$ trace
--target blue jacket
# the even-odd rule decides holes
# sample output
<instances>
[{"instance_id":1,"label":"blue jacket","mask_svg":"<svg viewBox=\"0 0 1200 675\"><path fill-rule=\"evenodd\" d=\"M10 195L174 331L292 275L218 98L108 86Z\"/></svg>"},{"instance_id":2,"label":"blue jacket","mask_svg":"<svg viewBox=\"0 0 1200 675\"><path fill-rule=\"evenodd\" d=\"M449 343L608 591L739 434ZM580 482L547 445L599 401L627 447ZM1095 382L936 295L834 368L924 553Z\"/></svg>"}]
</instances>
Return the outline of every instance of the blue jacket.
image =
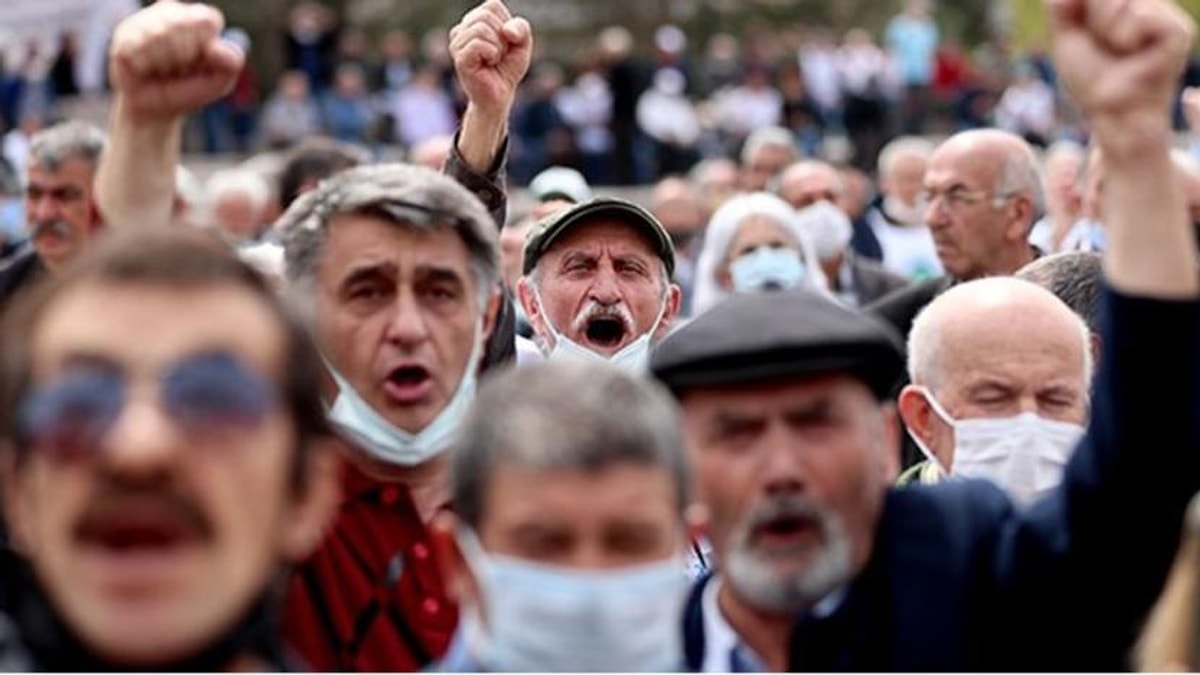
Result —
<instances>
[{"instance_id":1,"label":"blue jacket","mask_svg":"<svg viewBox=\"0 0 1200 675\"><path fill-rule=\"evenodd\" d=\"M801 616L791 642L790 670L841 671L1124 670L1143 621L1159 593L1178 546L1185 506L1200 487L1200 303L1158 301L1125 297L1109 291L1105 295L1104 352L1093 399L1092 421L1056 492L1023 511L1016 509L1004 493L990 483L969 480L894 489L888 493L868 566L852 581L838 609L827 617ZM685 620L689 656L703 652L702 622Z\"/></svg>"}]
</instances>

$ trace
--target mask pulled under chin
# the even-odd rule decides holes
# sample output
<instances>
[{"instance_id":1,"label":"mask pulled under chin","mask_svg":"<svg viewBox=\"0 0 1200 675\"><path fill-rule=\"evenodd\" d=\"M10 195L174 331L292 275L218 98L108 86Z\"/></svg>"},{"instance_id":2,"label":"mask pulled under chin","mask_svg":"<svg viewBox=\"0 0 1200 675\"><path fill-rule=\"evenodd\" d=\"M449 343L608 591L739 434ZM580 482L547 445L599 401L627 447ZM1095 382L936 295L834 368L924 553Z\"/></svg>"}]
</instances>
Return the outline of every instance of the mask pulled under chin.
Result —
<instances>
[{"instance_id":1,"label":"mask pulled under chin","mask_svg":"<svg viewBox=\"0 0 1200 675\"><path fill-rule=\"evenodd\" d=\"M558 672L666 672L679 670L685 658L679 621L689 588L682 556L629 568L599 571L573 569L484 553L473 533L465 531L458 536L468 564L479 583L487 621L476 607L464 610L464 627L468 648L481 665L493 671Z\"/></svg>"},{"instance_id":2,"label":"mask pulled under chin","mask_svg":"<svg viewBox=\"0 0 1200 675\"><path fill-rule=\"evenodd\" d=\"M949 415L929 390L922 391L936 414L954 430L955 438L954 460L948 475L952 477L988 479L999 485L1021 506L1025 506L1056 488L1061 481L1066 464L1085 432L1083 427L1076 424L1045 419L1029 411L1013 417L956 419ZM945 471L925 445L914 437L918 446L927 457Z\"/></svg>"},{"instance_id":3,"label":"mask pulled under chin","mask_svg":"<svg viewBox=\"0 0 1200 675\"><path fill-rule=\"evenodd\" d=\"M447 448L473 401L477 385L477 369L483 353L481 331L477 326L473 349L455 393L433 420L418 433L407 432L393 425L360 396L350 383L329 364L328 368L338 387L338 395L327 416L331 423L375 459L397 466L417 466L436 456Z\"/></svg>"},{"instance_id":4,"label":"mask pulled under chin","mask_svg":"<svg viewBox=\"0 0 1200 675\"><path fill-rule=\"evenodd\" d=\"M650 329L610 357L606 357L568 338L557 330L549 319L538 291L534 288L534 295L542 312L542 317L547 317L544 322L554 342L547 355L547 360L575 360L608 363L630 374L642 374L647 370L651 345L651 338L657 331L665 315L666 307L666 296L663 297L659 314Z\"/></svg>"}]
</instances>

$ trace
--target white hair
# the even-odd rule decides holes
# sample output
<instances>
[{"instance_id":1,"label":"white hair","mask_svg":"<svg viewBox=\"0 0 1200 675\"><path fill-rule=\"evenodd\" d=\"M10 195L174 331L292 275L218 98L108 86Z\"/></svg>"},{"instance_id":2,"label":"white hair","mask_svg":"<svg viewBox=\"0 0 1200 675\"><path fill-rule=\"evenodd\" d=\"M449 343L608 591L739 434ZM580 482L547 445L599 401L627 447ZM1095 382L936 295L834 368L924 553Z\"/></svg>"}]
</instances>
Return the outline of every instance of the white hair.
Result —
<instances>
[{"instance_id":1,"label":"white hair","mask_svg":"<svg viewBox=\"0 0 1200 675\"><path fill-rule=\"evenodd\" d=\"M704 244L697 260L693 301L693 313L699 314L726 297L729 293L717 282L717 272L728 257L730 248L742 223L754 216L766 217L780 224L797 243L804 258L808 284L814 288L827 289L828 285L820 266L815 249L804 227L793 208L777 196L763 192L739 195L729 200L713 215L705 232Z\"/></svg>"},{"instance_id":2,"label":"white hair","mask_svg":"<svg viewBox=\"0 0 1200 675\"><path fill-rule=\"evenodd\" d=\"M251 204L253 210L260 213L267 208L271 195L271 190L265 179L257 172L239 168L220 170L212 174L205 183L205 187L210 204L214 206L226 197L234 195L241 195L248 199Z\"/></svg>"},{"instance_id":3,"label":"white hair","mask_svg":"<svg viewBox=\"0 0 1200 675\"><path fill-rule=\"evenodd\" d=\"M766 147L784 147L796 154L795 138L792 132L786 128L775 126L759 127L749 134L744 143L741 154L741 161L743 165L749 164L754 155Z\"/></svg>"},{"instance_id":4,"label":"white hair","mask_svg":"<svg viewBox=\"0 0 1200 675\"><path fill-rule=\"evenodd\" d=\"M1037 156L1026 143L1022 151L1006 153L995 193L997 197L1009 197L1019 195L1026 195L1032 203L1035 212L1031 219L1031 225L1045 210L1045 197L1042 176Z\"/></svg>"},{"instance_id":5,"label":"white hair","mask_svg":"<svg viewBox=\"0 0 1200 675\"><path fill-rule=\"evenodd\" d=\"M936 146L931 142L921 137L909 136L901 136L885 145L880 152L877 162L877 172L880 178L889 174L897 161L901 158L907 156L916 156L928 161L934 152Z\"/></svg>"}]
</instances>

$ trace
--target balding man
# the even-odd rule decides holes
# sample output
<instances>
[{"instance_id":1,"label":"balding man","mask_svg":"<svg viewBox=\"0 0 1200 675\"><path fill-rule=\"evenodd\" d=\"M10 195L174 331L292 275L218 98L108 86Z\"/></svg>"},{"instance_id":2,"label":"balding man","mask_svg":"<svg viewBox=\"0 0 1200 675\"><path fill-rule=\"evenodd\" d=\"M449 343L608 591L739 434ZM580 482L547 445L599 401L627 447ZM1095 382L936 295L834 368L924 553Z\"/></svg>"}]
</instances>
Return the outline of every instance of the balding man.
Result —
<instances>
[{"instance_id":1,"label":"balding man","mask_svg":"<svg viewBox=\"0 0 1200 675\"><path fill-rule=\"evenodd\" d=\"M925 221L933 237L939 259L945 270L945 276L892 293L869 308L903 334L907 334L917 313L935 297L956 283L990 276L1011 275L1038 256L1038 252L1028 242L1031 229L1043 209L1043 196L1036 156L1028 144L1018 136L994 128L958 133L940 145L931 158L924 180Z\"/></svg>"},{"instance_id":2,"label":"balding man","mask_svg":"<svg viewBox=\"0 0 1200 675\"><path fill-rule=\"evenodd\" d=\"M837 205L842 201L846 188L843 177L837 169L828 163L814 160L805 160L791 165L780 175L779 196L799 211L801 222L809 235L830 288L842 302L851 306L858 306L872 302L906 285L906 279L889 272L877 262L857 255L850 245L853 237L853 225L848 215Z\"/></svg>"},{"instance_id":3,"label":"balding man","mask_svg":"<svg viewBox=\"0 0 1200 675\"><path fill-rule=\"evenodd\" d=\"M676 251L676 264L674 279L683 292L682 316L688 316L691 312L690 301L694 284L695 264L704 229L710 215L701 192L689 181L678 176L667 176L654 186L650 200L650 212L665 228Z\"/></svg>"},{"instance_id":4,"label":"balding man","mask_svg":"<svg viewBox=\"0 0 1200 675\"><path fill-rule=\"evenodd\" d=\"M939 296L918 315L908 341L908 372L912 383L904 388L899 399L899 410L906 427L927 456L926 462L907 471L901 482L935 483L944 475L991 479L1023 505L1053 489L1061 480L1063 469L1084 430L1088 409L1088 392L1093 364L1089 329L1082 319L1050 291L1020 279L998 277L964 283Z\"/></svg>"}]
</instances>

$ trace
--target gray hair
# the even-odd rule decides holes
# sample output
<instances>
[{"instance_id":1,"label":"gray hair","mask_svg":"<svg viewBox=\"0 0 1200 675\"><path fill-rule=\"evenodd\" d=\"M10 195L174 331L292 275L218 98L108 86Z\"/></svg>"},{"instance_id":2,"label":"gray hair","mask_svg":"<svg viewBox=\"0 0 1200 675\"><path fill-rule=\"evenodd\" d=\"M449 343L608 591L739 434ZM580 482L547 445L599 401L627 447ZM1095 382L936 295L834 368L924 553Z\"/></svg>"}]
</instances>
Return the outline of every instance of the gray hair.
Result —
<instances>
[{"instance_id":1,"label":"gray hair","mask_svg":"<svg viewBox=\"0 0 1200 675\"><path fill-rule=\"evenodd\" d=\"M70 120L53 126L36 133L30 141L29 156L29 164L51 171L57 171L60 164L70 159L81 159L95 169L107 141L105 133L92 124L75 120Z\"/></svg>"},{"instance_id":2,"label":"gray hair","mask_svg":"<svg viewBox=\"0 0 1200 675\"><path fill-rule=\"evenodd\" d=\"M916 156L928 161L937 147L933 143L921 137L909 136L901 136L890 142L882 148L878 157L876 166L878 175L882 177L888 175L897 161L903 156Z\"/></svg>"},{"instance_id":3,"label":"gray hair","mask_svg":"<svg viewBox=\"0 0 1200 675\"><path fill-rule=\"evenodd\" d=\"M998 197L1026 196L1031 201L1034 212L1030 219L1030 228L1045 211L1045 193L1038 158L1030 147L1024 143L1021 152L1006 152L995 192Z\"/></svg>"},{"instance_id":4,"label":"gray hair","mask_svg":"<svg viewBox=\"0 0 1200 675\"><path fill-rule=\"evenodd\" d=\"M662 386L647 378L635 377L607 364L578 361L552 361L514 369L485 381L471 409L459 428L451 453L451 492L456 513L469 526L477 529L485 513L490 479L503 466L537 470L563 470L596 473L617 465L632 465L666 468L674 478L674 499L681 515L690 501L690 477L683 448L678 410L673 398Z\"/></svg>"},{"instance_id":5,"label":"gray hair","mask_svg":"<svg viewBox=\"0 0 1200 675\"><path fill-rule=\"evenodd\" d=\"M1088 252L1065 252L1038 259L1018 271L1015 276L1039 285L1054 294L1084 320L1092 334L1100 335L1100 307L1103 282L1102 259L1099 254Z\"/></svg>"},{"instance_id":6,"label":"gray hair","mask_svg":"<svg viewBox=\"0 0 1200 675\"><path fill-rule=\"evenodd\" d=\"M754 155L764 148L773 146L787 148L797 155L794 134L786 128L775 126L756 128L745 140L740 157L743 165L749 164Z\"/></svg>"},{"instance_id":7,"label":"gray hair","mask_svg":"<svg viewBox=\"0 0 1200 675\"><path fill-rule=\"evenodd\" d=\"M403 164L385 164L358 167L338 173L295 201L276 224L284 245L287 280L294 290L306 291L312 287L328 236L330 224L337 215L366 214L383 218L399 226L419 231L451 229L461 238L467 250L482 312L486 311L487 299L500 282L500 255L496 229L486 209L471 192L450 178L427 168ZM394 210L408 205L429 211L434 217L423 223L410 222Z\"/></svg>"}]
</instances>

